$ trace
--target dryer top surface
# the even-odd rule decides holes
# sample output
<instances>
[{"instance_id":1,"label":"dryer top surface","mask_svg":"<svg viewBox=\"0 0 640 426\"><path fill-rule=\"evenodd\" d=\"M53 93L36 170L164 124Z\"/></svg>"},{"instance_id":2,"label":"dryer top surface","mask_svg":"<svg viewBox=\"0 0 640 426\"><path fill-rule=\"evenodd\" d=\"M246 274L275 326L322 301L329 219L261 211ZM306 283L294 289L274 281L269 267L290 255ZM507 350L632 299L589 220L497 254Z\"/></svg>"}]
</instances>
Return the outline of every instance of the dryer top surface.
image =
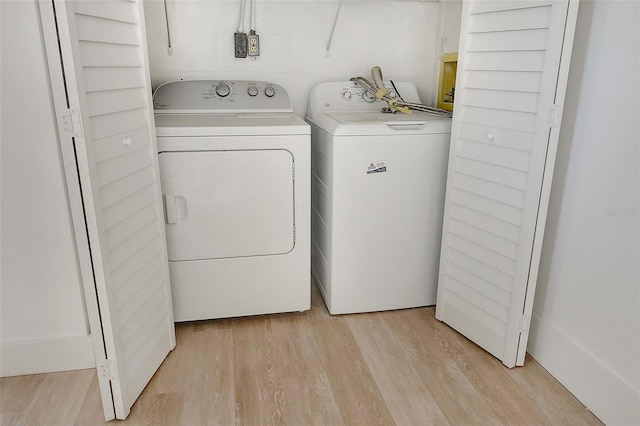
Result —
<instances>
[{"instance_id":1,"label":"dryer top surface","mask_svg":"<svg viewBox=\"0 0 640 426\"><path fill-rule=\"evenodd\" d=\"M170 136L194 136L257 135L308 135L310 131L310 126L294 113L289 114L155 114L156 133L157 137Z\"/></svg>"}]
</instances>

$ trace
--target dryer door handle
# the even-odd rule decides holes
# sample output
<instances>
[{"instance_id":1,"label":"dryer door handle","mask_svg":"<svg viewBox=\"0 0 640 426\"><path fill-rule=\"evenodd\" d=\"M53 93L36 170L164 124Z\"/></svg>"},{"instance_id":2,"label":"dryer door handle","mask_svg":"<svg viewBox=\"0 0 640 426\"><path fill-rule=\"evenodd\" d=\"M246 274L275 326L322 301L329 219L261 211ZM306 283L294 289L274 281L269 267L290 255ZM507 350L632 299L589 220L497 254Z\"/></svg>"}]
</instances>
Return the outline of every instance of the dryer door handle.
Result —
<instances>
[{"instance_id":1,"label":"dryer door handle","mask_svg":"<svg viewBox=\"0 0 640 426\"><path fill-rule=\"evenodd\" d=\"M175 199L175 195L172 193L164 193L164 203L166 220L167 224L177 224L177 212Z\"/></svg>"},{"instance_id":2,"label":"dryer door handle","mask_svg":"<svg viewBox=\"0 0 640 426\"><path fill-rule=\"evenodd\" d=\"M404 131L420 130L424 127L424 123L391 124L386 123L387 127L388 127L393 130Z\"/></svg>"}]
</instances>

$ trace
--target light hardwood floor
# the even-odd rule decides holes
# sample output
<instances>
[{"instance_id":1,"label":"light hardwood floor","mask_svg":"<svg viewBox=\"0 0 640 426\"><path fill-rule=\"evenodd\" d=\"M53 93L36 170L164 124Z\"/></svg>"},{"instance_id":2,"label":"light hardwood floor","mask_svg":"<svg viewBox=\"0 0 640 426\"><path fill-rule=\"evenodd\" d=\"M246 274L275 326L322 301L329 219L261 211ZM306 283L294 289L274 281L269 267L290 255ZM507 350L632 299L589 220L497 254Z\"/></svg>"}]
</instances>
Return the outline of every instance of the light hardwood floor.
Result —
<instances>
[{"instance_id":1,"label":"light hardwood floor","mask_svg":"<svg viewBox=\"0 0 640 426\"><path fill-rule=\"evenodd\" d=\"M127 420L112 422L117 424L174 425L376 425L380 424L425 425L525 424L530 425L580 424L591 425L602 423L534 360L528 356L525 367L509 369L444 324L434 319L434 308L424 308L331 317L314 287L311 310L307 312L176 324L177 347L167 358L134 406ZM76 371L5 378L0 381L1 425L91 425L104 424L95 370Z\"/></svg>"}]
</instances>

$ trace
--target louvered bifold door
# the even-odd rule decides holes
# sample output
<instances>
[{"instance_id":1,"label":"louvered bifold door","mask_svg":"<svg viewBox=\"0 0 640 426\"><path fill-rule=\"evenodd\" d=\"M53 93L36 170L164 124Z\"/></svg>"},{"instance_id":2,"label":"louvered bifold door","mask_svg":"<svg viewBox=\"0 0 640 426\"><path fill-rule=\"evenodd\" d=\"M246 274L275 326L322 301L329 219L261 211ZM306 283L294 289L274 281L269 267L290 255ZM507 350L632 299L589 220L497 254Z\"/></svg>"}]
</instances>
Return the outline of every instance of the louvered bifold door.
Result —
<instances>
[{"instance_id":1,"label":"louvered bifold door","mask_svg":"<svg viewBox=\"0 0 640 426\"><path fill-rule=\"evenodd\" d=\"M126 418L133 404L168 353L175 345L175 340L160 188L142 7L142 2L123 0L54 1L70 111L69 125L73 130L80 179L107 359L98 363L99 380L109 380L116 418Z\"/></svg>"},{"instance_id":2,"label":"louvered bifold door","mask_svg":"<svg viewBox=\"0 0 640 426\"><path fill-rule=\"evenodd\" d=\"M464 1L463 7L458 65L439 277L436 317L450 325L511 367L523 364L547 207L577 10L577 1L472 1Z\"/></svg>"}]
</instances>

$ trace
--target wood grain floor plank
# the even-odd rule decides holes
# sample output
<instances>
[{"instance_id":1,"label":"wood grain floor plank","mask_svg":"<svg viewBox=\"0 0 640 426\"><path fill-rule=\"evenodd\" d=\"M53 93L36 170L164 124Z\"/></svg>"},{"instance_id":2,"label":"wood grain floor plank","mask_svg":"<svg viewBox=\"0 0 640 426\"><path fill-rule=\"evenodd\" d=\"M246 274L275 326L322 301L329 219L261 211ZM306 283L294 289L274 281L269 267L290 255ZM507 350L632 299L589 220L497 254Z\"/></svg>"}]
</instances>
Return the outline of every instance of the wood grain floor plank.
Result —
<instances>
[{"instance_id":1,"label":"wood grain floor plank","mask_svg":"<svg viewBox=\"0 0 640 426\"><path fill-rule=\"evenodd\" d=\"M443 323L434 322L432 327L434 339L464 374L496 416L504 424L548 424L558 420L547 417L545 411L538 409L529 398L523 398L525 390L516 385L510 377L513 371L503 366L499 360L487 354L474 344ZM425 312L420 313L430 318L430 313ZM529 368L528 364L523 368Z\"/></svg>"},{"instance_id":2,"label":"wood grain floor plank","mask_svg":"<svg viewBox=\"0 0 640 426\"><path fill-rule=\"evenodd\" d=\"M29 409L34 400L31 396L35 394L38 388L44 380L47 374L38 374L36 375L29 375L23 376L7 377L0 379L0 413L2 413L2 425L9 425L18 424L23 416Z\"/></svg>"},{"instance_id":3,"label":"wood grain floor plank","mask_svg":"<svg viewBox=\"0 0 640 426\"><path fill-rule=\"evenodd\" d=\"M573 395L565 388L539 364L527 354L524 367L510 370L509 374L514 383L522 390L521 394L544 418L548 422L581 425L601 425L600 420L595 416Z\"/></svg>"},{"instance_id":4,"label":"wood grain floor plank","mask_svg":"<svg viewBox=\"0 0 640 426\"><path fill-rule=\"evenodd\" d=\"M65 372L49 373L39 385L33 397L33 402L20 424L30 425L41 424L45 425L54 424L73 424L77 418L85 397L88 392L96 373L94 369Z\"/></svg>"},{"instance_id":5,"label":"wood grain floor plank","mask_svg":"<svg viewBox=\"0 0 640 426\"><path fill-rule=\"evenodd\" d=\"M179 421L175 424L196 425L223 425L235 423L235 391L233 345L233 334L231 328L218 328L212 321L209 327L200 323L194 328L189 345L189 352L185 362L187 369L182 379L183 385L184 405Z\"/></svg>"},{"instance_id":6,"label":"wood grain floor plank","mask_svg":"<svg viewBox=\"0 0 640 426\"><path fill-rule=\"evenodd\" d=\"M284 424L284 402L281 365L275 358L275 352L269 316L263 317L253 317L240 319L234 323L233 332L234 356L234 367L236 410L236 423L242 425L275 424Z\"/></svg>"},{"instance_id":7,"label":"wood grain floor plank","mask_svg":"<svg viewBox=\"0 0 640 426\"><path fill-rule=\"evenodd\" d=\"M169 393L147 394L140 397L126 422L128 424L149 426L153 425L164 426L171 426L180 424L179 419L184 409L184 395L180 392L173 392ZM116 425L122 422L116 421Z\"/></svg>"},{"instance_id":8,"label":"wood grain floor plank","mask_svg":"<svg viewBox=\"0 0 640 426\"><path fill-rule=\"evenodd\" d=\"M335 426L343 424L341 416L326 374L322 373L305 376L288 377L283 380L283 385L287 400L286 424L293 425L315 425L319 426L328 425L333 425Z\"/></svg>"},{"instance_id":9,"label":"wood grain floor plank","mask_svg":"<svg viewBox=\"0 0 640 426\"><path fill-rule=\"evenodd\" d=\"M407 343L413 346L418 357L415 367L416 371L446 417L451 424L501 424L493 412L449 355L434 339L433 327L437 320L420 314L420 310L387 311L385 318L391 325L401 339L405 339Z\"/></svg>"},{"instance_id":10,"label":"wood grain floor plank","mask_svg":"<svg viewBox=\"0 0 640 426\"><path fill-rule=\"evenodd\" d=\"M283 377L306 377L325 372L325 367L319 355L314 338L310 323L304 313L291 313L293 314L278 315L271 317L271 329L274 349L277 359L282 361L280 367Z\"/></svg>"},{"instance_id":11,"label":"wood grain floor plank","mask_svg":"<svg viewBox=\"0 0 640 426\"><path fill-rule=\"evenodd\" d=\"M433 324L435 341L445 350L467 377L498 418L505 424L551 424L559 422L563 424L602 424L582 404L541 367L533 358L528 355L524 366L511 369L507 368L497 359L489 355L472 342L445 324L436 320ZM428 321L432 321L431 312L426 310L419 313ZM569 416L564 416L562 408L571 407ZM537 381L540 385L536 386Z\"/></svg>"},{"instance_id":12,"label":"wood grain floor plank","mask_svg":"<svg viewBox=\"0 0 640 426\"><path fill-rule=\"evenodd\" d=\"M177 347L168 356L143 392L126 420L109 422L110 425L174 425L178 426L221 425L364 425L389 424L413 425L434 424L559 424L600 425L600 421L534 360L528 356L525 367L510 369L447 326L435 319L433 307L335 317L329 314L316 288L312 291L312 309L306 312L176 324ZM105 425L95 370L5 378L0 379L0 421L1 425Z\"/></svg>"},{"instance_id":13,"label":"wood grain floor plank","mask_svg":"<svg viewBox=\"0 0 640 426\"><path fill-rule=\"evenodd\" d=\"M331 321L315 321L311 323L317 348L323 359L326 367L328 379L343 420L344 424L382 425L395 423L361 353L360 349L347 324L342 320L335 320Z\"/></svg>"},{"instance_id":14,"label":"wood grain floor plank","mask_svg":"<svg viewBox=\"0 0 640 426\"><path fill-rule=\"evenodd\" d=\"M13 426L21 424L22 419L23 417L23 413L1 413L0 416L0 425L5 426Z\"/></svg>"},{"instance_id":15,"label":"wood grain floor plank","mask_svg":"<svg viewBox=\"0 0 640 426\"><path fill-rule=\"evenodd\" d=\"M551 419L544 418L541 413L532 406L528 400L522 397L522 391L509 378L509 370L497 359L489 355L474 344L443 323L432 320L431 312L426 311L421 312L432 325L433 339L456 365L501 423L506 424L548 424Z\"/></svg>"},{"instance_id":16,"label":"wood grain floor plank","mask_svg":"<svg viewBox=\"0 0 640 426\"><path fill-rule=\"evenodd\" d=\"M388 314L382 313L378 315L349 315L345 319L358 344L385 401L397 424L408 425L419 419L422 424L435 425L450 424L440 409L428 388L421 379L416 370L415 366L419 359L416 348L412 345L408 344L386 319ZM420 400L420 404L415 404L416 400Z\"/></svg>"}]
</instances>

